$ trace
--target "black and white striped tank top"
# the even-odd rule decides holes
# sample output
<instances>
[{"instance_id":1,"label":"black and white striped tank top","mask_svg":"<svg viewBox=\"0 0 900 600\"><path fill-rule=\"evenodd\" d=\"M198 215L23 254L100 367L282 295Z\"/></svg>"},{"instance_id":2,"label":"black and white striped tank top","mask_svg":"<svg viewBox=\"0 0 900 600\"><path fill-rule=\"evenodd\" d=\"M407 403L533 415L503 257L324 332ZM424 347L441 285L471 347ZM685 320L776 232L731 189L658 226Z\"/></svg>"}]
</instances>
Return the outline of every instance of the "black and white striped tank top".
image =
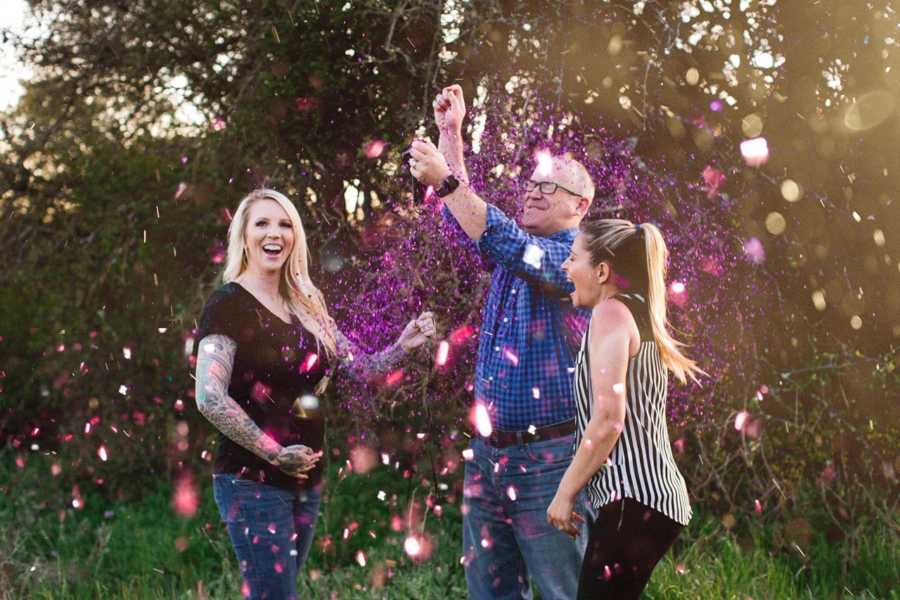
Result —
<instances>
[{"instance_id":1,"label":"black and white striped tank top","mask_svg":"<svg viewBox=\"0 0 900 600\"><path fill-rule=\"evenodd\" d=\"M587 493L594 507L598 508L625 497L632 498L664 514L682 525L687 525L692 515L685 482L677 467L672 453L666 420L666 406L668 374L652 335L645 298L638 294L621 294L616 297L627 306L637 322L641 337L640 349L637 354L629 359L626 380L627 405L624 429L612 451L606 465L587 483ZM592 413L589 343L590 325L583 338L575 369L575 393L577 416L576 449L580 445L584 431Z\"/></svg>"}]
</instances>

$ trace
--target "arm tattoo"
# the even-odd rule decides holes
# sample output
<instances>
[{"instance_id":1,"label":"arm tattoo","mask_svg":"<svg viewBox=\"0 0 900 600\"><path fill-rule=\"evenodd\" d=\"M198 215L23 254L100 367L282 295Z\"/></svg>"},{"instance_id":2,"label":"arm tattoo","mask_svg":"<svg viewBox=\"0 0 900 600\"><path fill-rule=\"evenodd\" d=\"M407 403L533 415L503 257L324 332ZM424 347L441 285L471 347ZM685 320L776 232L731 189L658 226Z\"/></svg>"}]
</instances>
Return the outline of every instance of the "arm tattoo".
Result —
<instances>
[{"instance_id":1,"label":"arm tattoo","mask_svg":"<svg viewBox=\"0 0 900 600\"><path fill-rule=\"evenodd\" d=\"M228 438L268 462L272 463L281 450L281 446L259 428L235 400L228 396L228 392L237 345L231 338L223 335L209 335L200 340L196 370L196 383L195 394L199 411Z\"/></svg>"},{"instance_id":2,"label":"arm tattoo","mask_svg":"<svg viewBox=\"0 0 900 600\"><path fill-rule=\"evenodd\" d=\"M380 375L385 373L398 364L406 352L400 344L392 344L383 350L373 354L365 354L340 331L336 331L336 338L337 354L342 360L340 366L352 379L362 382L369 382L375 379Z\"/></svg>"}]
</instances>

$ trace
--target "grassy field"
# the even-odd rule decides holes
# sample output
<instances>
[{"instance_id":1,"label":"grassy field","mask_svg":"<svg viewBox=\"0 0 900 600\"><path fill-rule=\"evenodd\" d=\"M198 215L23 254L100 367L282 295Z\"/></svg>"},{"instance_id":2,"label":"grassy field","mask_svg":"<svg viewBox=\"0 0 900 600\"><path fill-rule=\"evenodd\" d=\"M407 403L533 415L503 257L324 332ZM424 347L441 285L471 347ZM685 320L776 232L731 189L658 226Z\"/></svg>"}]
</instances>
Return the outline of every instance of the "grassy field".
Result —
<instances>
[{"instance_id":1,"label":"grassy field","mask_svg":"<svg viewBox=\"0 0 900 600\"><path fill-rule=\"evenodd\" d=\"M0 533L5 537L0 557L0 598L214 598L239 597L240 579L229 543L207 486L202 489L200 511L191 519L178 518L170 508L170 486L161 484L159 490L137 502L104 503L98 498L86 497L83 511L66 510L64 520L57 511L35 509L38 492L28 488L0 497ZM442 517L429 516L425 525L436 546L428 562L414 563L403 553L403 534L390 531L391 515L402 511L411 493L410 483L389 470L378 470L367 476L352 475L338 482L332 469L329 501L324 505L313 550L301 583L302 598L375 599L465 598L465 584L460 560L460 516L457 507L445 506ZM900 598L895 584L900 580L900 548L886 527L873 526L870 538L846 573L842 573L842 557L847 548L814 536L802 553L772 552L769 532L758 527L738 541L710 517L699 514L676 547L655 572L645 598L687 599ZM345 541L343 532L355 520L359 528ZM323 553L321 541L331 536L331 550ZM365 553L365 567L358 563L358 551ZM379 491L385 491L385 501L378 499Z\"/></svg>"}]
</instances>

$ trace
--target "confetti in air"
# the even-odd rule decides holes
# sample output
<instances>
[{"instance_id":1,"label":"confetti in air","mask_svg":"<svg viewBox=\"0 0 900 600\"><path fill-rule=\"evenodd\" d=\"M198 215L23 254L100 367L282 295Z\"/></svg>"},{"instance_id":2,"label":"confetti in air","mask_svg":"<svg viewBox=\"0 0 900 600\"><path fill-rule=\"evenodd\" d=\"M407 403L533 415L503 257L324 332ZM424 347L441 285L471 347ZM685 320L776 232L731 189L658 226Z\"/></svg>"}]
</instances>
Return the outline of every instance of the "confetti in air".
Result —
<instances>
[{"instance_id":1,"label":"confetti in air","mask_svg":"<svg viewBox=\"0 0 900 600\"><path fill-rule=\"evenodd\" d=\"M482 403L478 402L473 407L470 419L479 435L483 437L489 437L493 430L489 415L486 407Z\"/></svg>"},{"instance_id":2,"label":"confetti in air","mask_svg":"<svg viewBox=\"0 0 900 600\"><path fill-rule=\"evenodd\" d=\"M365 150L365 154L367 158L372 159L380 157L385 149L386 143L380 140L373 140L367 144Z\"/></svg>"},{"instance_id":3,"label":"confetti in air","mask_svg":"<svg viewBox=\"0 0 900 600\"><path fill-rule=\"evenodd\" d=\"M769 151L767 142L765 138L761 137L743 141L740 145L740 150L746 164L751 167L758 167L763 165L768 161L769 155Z\"/></svg>"},{"instance_id":4,"label":"confetti in air","mask_svg":"<svg viewBox=\"0 0 900 600\"><path fill-rule=\"evenodd\" d=\"M535 155L535 159L537 163L535 174L541 177L547 177L551 175L553 170L553 158L551 153L545 150L538 150Z\"/></svg>"},{"instance_id":5,"label":"confetti in air","mask_svg":"<svg viewBox=\"0 0 900 600\"><path fill-rule=\"evenodd\" d=\"M443 340L439 343L435 361L438 366L444 366L447 362L449 354L449 343L445 340Z\"/></svg>"},{"instance_id":6,"label":"confetti in air","mask_svg":"<svg viewBox=\"0 0 900 600\"><path fill-rule=\"evenodd\" d=\"M528 244L525 249L522 260L528 265L536 269L541 269L541 262L545 254L545 250L534 244Z\"/></svg>"}]
</instances>

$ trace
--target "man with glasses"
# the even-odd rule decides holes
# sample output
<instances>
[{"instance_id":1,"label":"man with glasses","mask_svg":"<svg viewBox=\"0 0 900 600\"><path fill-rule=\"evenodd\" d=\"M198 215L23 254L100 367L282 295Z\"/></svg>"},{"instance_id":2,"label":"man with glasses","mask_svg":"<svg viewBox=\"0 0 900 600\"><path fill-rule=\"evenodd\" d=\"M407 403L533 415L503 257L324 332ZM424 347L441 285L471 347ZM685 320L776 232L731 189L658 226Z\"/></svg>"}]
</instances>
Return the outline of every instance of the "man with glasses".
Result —
<instances>
[{"instance_id":1,"label":"man with glasses","mask_svg":"<svg viewBox=\"0 0 900 600\"><path fill-rule=\"evenodd\" d=\"M594 185L584 166L569 157L542 156L527 183L521 227L494 206L484 201L469 187L463 154L462 123L466 111L462 91L456 84L444 89L434 101L435 118L440 130L439 148L424 140L412 142L410 167L414 177L444 199L444 216L456 222L492 264L491 284L483 314L475 376L475 414L487 415L491 424L481 423L474 434L465 468L463 519L464 564L471 599L531 598L531 577L546 600L575 598L587 534L586 530L574 539L550 526L545 514L574 452L575 412L572 369L585 322L565 299L574 289L561 268L593 197ZM589 509L582 496L578 506L583 516Z\"/></svg>"}]
</instances>

